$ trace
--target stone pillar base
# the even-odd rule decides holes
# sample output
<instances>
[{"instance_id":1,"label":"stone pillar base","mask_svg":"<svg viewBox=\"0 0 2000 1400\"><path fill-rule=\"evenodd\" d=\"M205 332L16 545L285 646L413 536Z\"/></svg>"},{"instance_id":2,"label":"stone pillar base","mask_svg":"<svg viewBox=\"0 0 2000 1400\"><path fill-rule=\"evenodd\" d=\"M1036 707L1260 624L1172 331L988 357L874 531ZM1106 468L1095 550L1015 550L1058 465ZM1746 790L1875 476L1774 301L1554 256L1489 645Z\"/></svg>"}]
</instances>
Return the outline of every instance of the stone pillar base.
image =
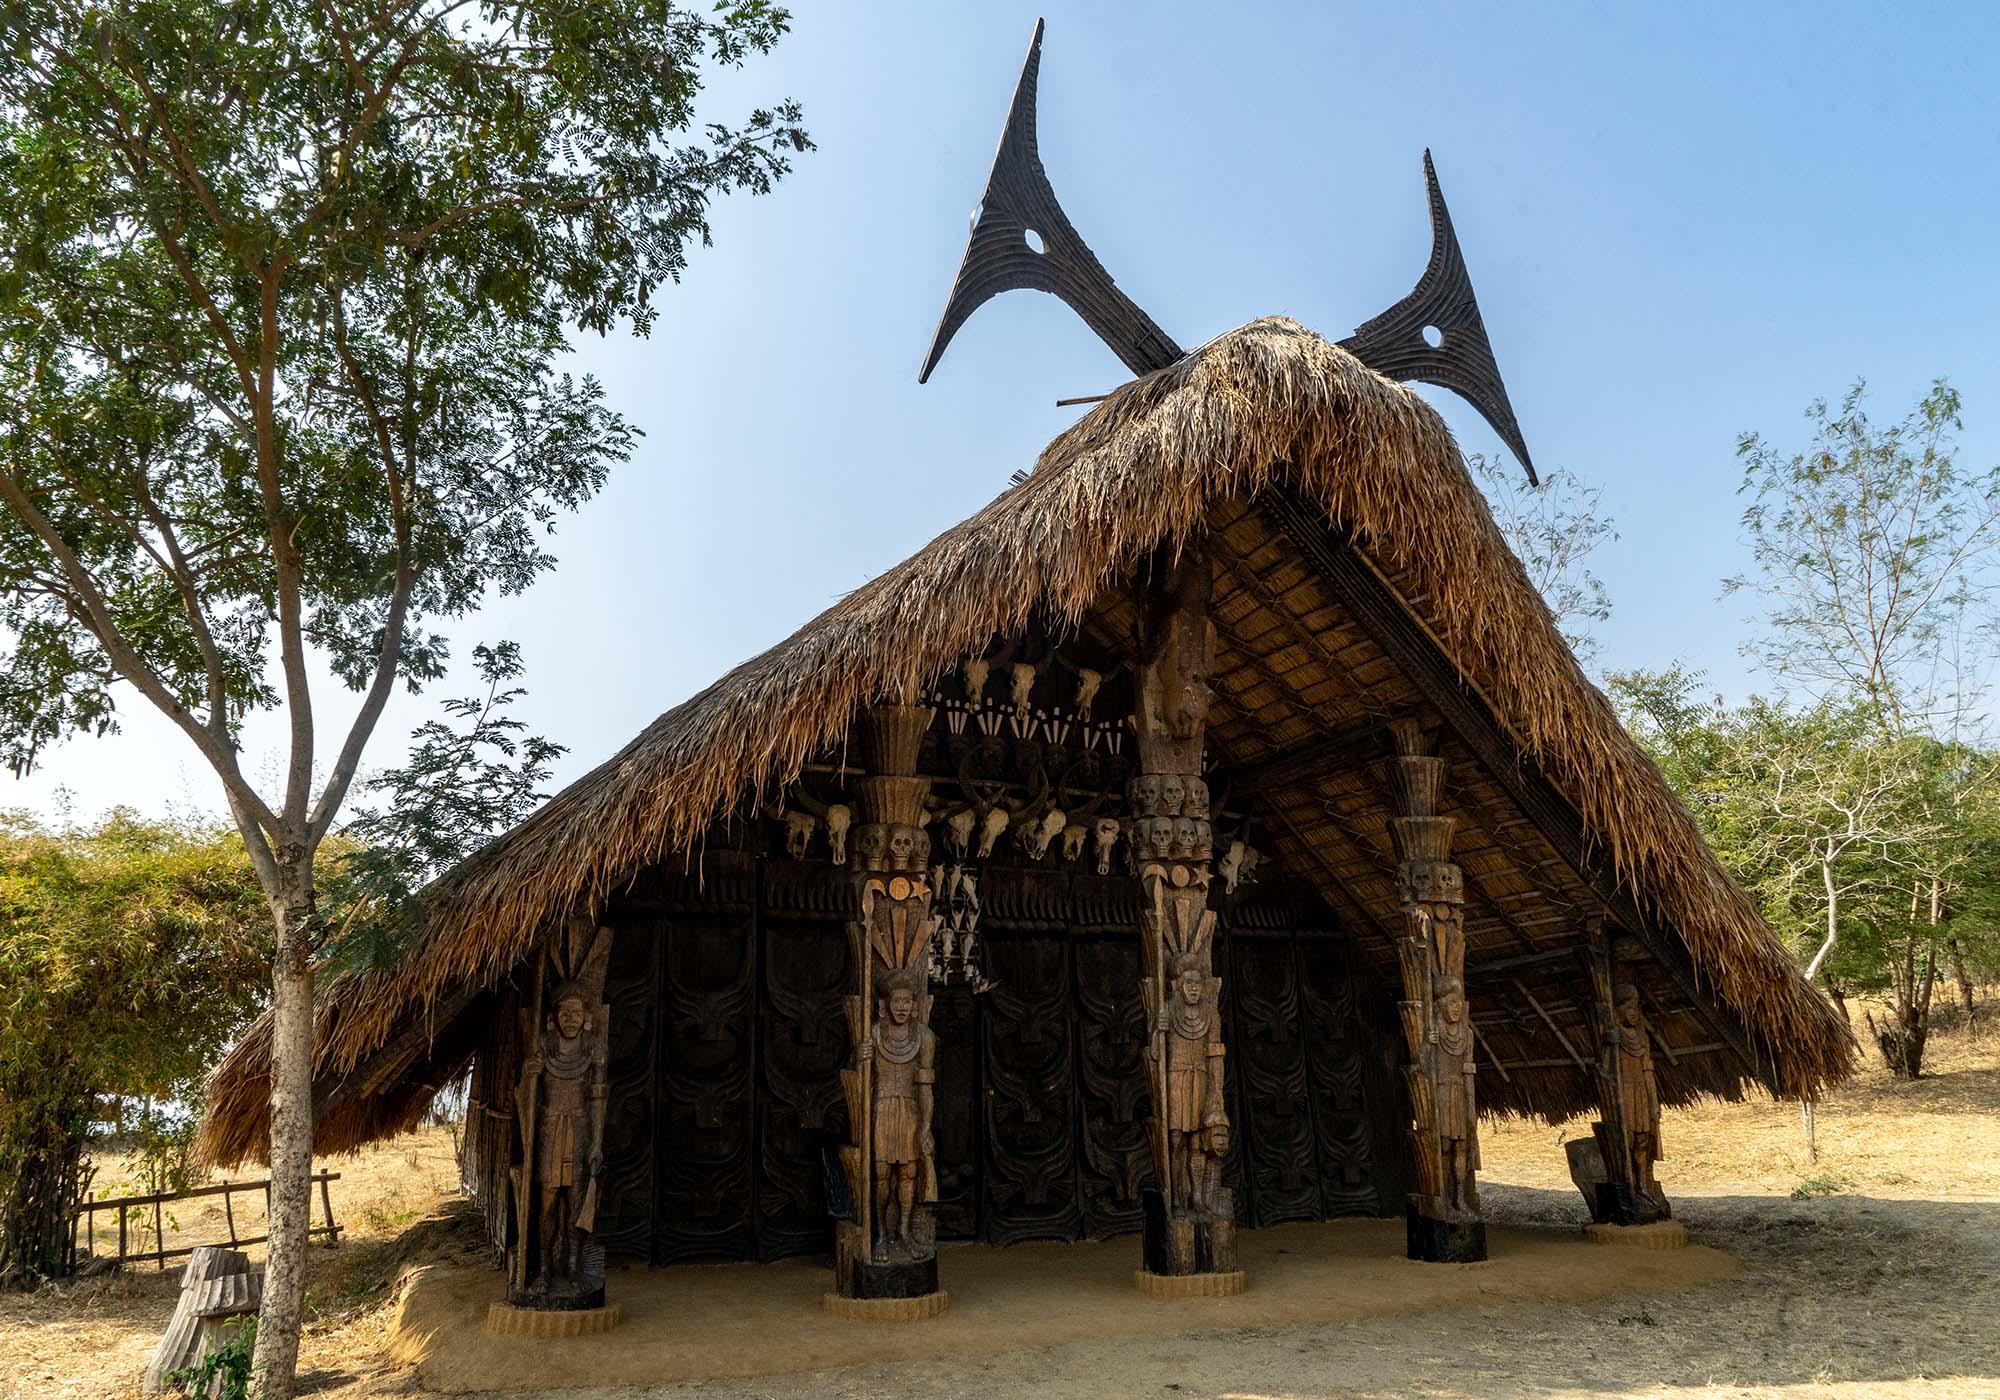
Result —
<instances>
[{"instance_id":1,"label":"stone pillar base","mask_svg":"<svg viewBox=\"0 0 2000 1400\"><path fill-rule=\"evenodd\" d=\"M1406 1209L1407 1257L1415 1262L1472 1263L1484 1261L1488 1256L1485 1222L1481 1221L1460 1222L1440 1220L1420 1214L1412 1207Z\"/></svg>"},{"instance_id":2,"label":"stone pillar base","mask_svg":"<svg viewBox=\"0 0 2000 1400\"><path fill-rule=\"evenodd\" d=\"M1679 1221L1668 1219L1637 1225L1624 1225L1609 1223L1594 1223L1583 1227L1584 1237L1596 1244L1658 1250L1684 1248L1690 1243L1686 1227Z\"/></svg>"},{"instance_id":3,"label":"stone pillar base","mask_svg":"<svg viewBox=\"0 0 2000 1400\"><path fill-rule=\"evenodd\" d=\"M565 1338L600 1334L612 1330L622 1319L619 1305L550 1311L497 1303L490 1304L483 1329L488 1335L539 1338Z\"/></svg>"}]
</instances>

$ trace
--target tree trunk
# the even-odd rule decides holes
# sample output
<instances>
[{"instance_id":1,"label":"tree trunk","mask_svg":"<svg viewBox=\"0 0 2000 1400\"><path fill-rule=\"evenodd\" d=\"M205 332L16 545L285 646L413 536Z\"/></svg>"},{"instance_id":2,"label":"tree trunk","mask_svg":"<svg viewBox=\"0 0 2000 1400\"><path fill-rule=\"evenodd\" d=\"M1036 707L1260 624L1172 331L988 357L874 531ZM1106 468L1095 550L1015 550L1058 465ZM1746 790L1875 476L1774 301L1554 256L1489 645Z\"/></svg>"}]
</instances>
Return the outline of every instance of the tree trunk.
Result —
<instances>
[{"instance_id":1,"label":"tree trunk","mask_svg":"<svg viewBox=\"0 0 2000 1400\"><path fill-rule=\"evenodd\" d=\"M311 963L314 898L310 857L297 848L280 854L280 889L272 901L276 935L271 1013L273 1030L270 1087L270 1238L254 1359L254 1393L262 1400L289 1400L294 1390L305 1281L310 1205L312 1138L313 977Z\"/></svg>"},{"instance_id":2,"label":"tree trunk","mask_svg":"<svg viewBox=\"0 0 2000 1400\"><path fill-rule=\"evenodd\" d=\"M1976 1007L1973 987L1968 977L1959 940L1954 936L1946 941L1948 967L1962 1003L1969 1032L1976 1034Z\"/></svg>"}]
</instances>

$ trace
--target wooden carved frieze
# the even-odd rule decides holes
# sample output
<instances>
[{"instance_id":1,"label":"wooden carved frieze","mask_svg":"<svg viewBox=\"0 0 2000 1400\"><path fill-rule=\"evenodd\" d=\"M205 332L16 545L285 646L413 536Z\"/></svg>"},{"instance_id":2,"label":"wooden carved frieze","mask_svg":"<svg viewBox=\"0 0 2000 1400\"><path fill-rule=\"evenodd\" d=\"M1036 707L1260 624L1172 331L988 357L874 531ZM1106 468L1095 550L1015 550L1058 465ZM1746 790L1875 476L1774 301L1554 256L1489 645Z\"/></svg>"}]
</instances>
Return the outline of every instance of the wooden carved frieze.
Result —
<instances>
[{"instance_id":1,"label":"wooden carved frieze","mask_svg":"<svg viewBox=\"0 0 2000 1400\"><path fill-rule=\"evenodd\" d=\"M744 1257L755 1250L755 1227L751 1209L756 1162L755 1057L758 994L756 918L749 913L670 920L663 929L661 1001L663 1020L657 1081L666 1111L658 1130L659 1203L654 1250L655 1262Z\"/></svg>"}]
</instances>

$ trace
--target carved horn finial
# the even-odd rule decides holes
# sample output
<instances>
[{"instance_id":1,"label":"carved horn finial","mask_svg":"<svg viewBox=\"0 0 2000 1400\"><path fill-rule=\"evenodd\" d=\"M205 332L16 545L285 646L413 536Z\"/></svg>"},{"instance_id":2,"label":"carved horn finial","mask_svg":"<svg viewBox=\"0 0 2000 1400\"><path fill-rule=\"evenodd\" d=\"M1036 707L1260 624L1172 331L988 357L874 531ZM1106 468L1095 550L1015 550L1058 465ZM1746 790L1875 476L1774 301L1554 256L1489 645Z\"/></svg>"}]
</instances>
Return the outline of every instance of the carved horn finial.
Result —
<instances>
[{"instance_id":1,"label":"carved horn finial","mask_svg":"<svg viewBox=\"0 0 2000 1400\"><path fill-rule=\"evenodd\" d=\"M1462 397L1480 413L1520 461L1532 484L1539 483L1485 330L1465 261L1427 148L1424 163L1433 238L1430 262L1411 293L1386 311L1366 322L1340 345L1377 372L1398 381L1418 380L1443 387ZM1428 328L1441 337L1435 347L1425 337Z\"/></svg>"},{"instance_id":2,"label":"carved horn finial","mask_svg":"<svg viewBox=\"0 0 2000 1400\"><path fill-rule=\"evenodd\" d=\"M925 383L959 327L988 299L1006 290L1031 289L1055 294L1074 309L1136 375L1159 370L1181 358L1183 351L1129 298L1123 294L1069 222L1055 196L1039 158L1036 137L1036 93L1044 23L1038 19L958 274L919 376Z\"/></svg>"}]
</instances>

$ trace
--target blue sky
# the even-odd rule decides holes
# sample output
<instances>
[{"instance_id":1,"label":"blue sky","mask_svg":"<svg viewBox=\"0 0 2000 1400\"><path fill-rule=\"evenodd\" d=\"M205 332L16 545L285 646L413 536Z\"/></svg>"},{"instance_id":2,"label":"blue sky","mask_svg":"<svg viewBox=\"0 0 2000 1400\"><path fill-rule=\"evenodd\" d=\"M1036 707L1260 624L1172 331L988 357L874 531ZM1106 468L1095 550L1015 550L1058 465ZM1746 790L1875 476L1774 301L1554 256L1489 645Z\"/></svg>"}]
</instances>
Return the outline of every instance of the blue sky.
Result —
<instances>
[{"instance_id":1,"label":"blue sky","mask_svg":"<svg viewBox=\"0 0 2000 1400\"><path fill-rule=\"evenodd\" d=\"M914 379L959 256L1035 16L1048 17L1041 87L1041 154L1071 219L1127 292L1184 345L1265 314L1287 313L1336 339L1407 291L1428 256L1420 155L1431 147L1524 432L1538 461L1598 483L1622 535L1593 561L1614 597L1600 663L1615 669L1690 661L1735 696L1757 683L1737 653L1746 604L1718 598L1718 579L1743 567L1734 443L1744 429L1800 443L1805 404L1867 377L1878 417L1897 417L1937 375L1948 375L1967 395L1966 460L2000 461L2000 84L2000 7L1877 6L800 4L793 33L771 58L710 85L708 115L738 116L754 102L797 96L819 147L770 198L728 200L651 336L580 340L576 360L648 435L603 496L563 525L560 570L523 598L498 601L457 631L461 656L478 640L519 639L531 669L525 719L570 748L557 779L579 776L656 716L980 506L1076 415L1053 400L1114 388L1125 371L1060 302L1026 291L989 302L961 332L928 387ZM212 780L181 738L132 701L123 736L66 743L27 781L0 780L0 806L220 808ZM386 762L431 703L399 698L370 757ZM1497 447L1486 425L1454 398L1429 391L1470 451ZM251 771L271 767L278 731L260 723L247 736Z\"/></svg>"}]
</instances>

